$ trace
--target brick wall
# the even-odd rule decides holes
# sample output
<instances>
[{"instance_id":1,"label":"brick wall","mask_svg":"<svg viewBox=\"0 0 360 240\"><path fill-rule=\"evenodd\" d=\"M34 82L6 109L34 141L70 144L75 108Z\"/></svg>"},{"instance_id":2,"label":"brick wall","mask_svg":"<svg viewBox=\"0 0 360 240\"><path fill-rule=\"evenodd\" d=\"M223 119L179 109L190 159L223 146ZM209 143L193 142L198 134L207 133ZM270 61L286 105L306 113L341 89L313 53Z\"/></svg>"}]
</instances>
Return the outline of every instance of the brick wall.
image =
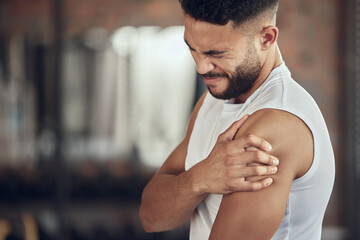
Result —
<instances>
[{"instance_id":1,"label":"brick wall","mask_svg":"<svg viewBox=\"0 0 360 240\"><path fill-rule=\"evenodd\" d=\"M131 25L135 26L154 25L161 26L182 25L182 13L177 1L171 0L79 0L75 1L69 0L63 0L63 14L66 38L71 38L80 35L91 27L101 27L112 31L122 26ZM51 38L52 33L52 13L53 1L49 0L35 0L31 1L21 0L2 0L0 3L0 29L10 32L16 32L20 34L35 30L46 38Z\"/></svg>"}]
</instances>

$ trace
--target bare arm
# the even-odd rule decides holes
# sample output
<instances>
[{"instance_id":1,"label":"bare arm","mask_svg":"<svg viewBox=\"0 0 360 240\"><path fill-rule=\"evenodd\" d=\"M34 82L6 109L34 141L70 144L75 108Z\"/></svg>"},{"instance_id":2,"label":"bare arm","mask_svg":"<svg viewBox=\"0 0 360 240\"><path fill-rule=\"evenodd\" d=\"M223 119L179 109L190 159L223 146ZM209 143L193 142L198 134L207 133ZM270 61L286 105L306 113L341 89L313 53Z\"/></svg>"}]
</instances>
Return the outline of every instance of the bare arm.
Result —
<instances>
[{"instance_id":1,"label":"bare arm","mask_svg":"<svg viewBox=\"0 0 360 240\"><path fill-rule=\"evenodd\" d=\"M272 181L268 178L252 182L244 181L244 177L258 175L266 175L271 174L271 167L267 166L260 166L258 173L254 167L237 167L248 163L255 162L262 163L268 165L276 165L276 159L264 152L261 156L255 153L245 151L246 147L252 145L264 151L269 144L262 139L253 135L248 135L235 140L233 139L236 133L246 118L234 123L229 129L219 136L217 143L208 157L187 171L184 169L188 143L196 117L205 96L205 93L197 104L191 117L185 138L169 157L164 164L144 189L140 209L140 216L144 229L149 232L170 230L180 225L188 220L192 214L194 210L208 193L218 193L222 194L237 191L252 191L261 189L270 185Z\"/></svg>"},{"instance_id":2,"label":"bare arm","mask_svg":"<svg viewBox=\"0 0 360 240\"><path fill-rule=\"evenodd\" d=\"M144 230L150 232L168 230L180 225L189 219L193 211L199 203L206 195L196 193L194 184L193 183L193 177L191 172L185 172L185 160L187 152L187 146L197 114L201 106L205 96L205 93L200 99L196 105L191 116L185 138L171 154L160 169L146 186L143 191L139 214Z\"/></svg>"},{"instance_id":3,"label":"bare arm","mask_svg":"<svg viewBox=\"0 0 360 240\"><path fill-rule=\"evenodd\" d=\"M270 239L274 234L278 228L284 215L292 181L306 173L312 164L313 154L313 141L311 132L305 124L297 117L289 113L277 110L265 109L257 112L252 115L243 126L236 137L239 137L250 132L262 137L272 143L273 149L269 152L281 160L278 172L273 176L274 182L270 187L256 192L240 192L224 195L220 208L212 229L210 237L211 240L220 239Z\"/></svg>"}]
</instances>

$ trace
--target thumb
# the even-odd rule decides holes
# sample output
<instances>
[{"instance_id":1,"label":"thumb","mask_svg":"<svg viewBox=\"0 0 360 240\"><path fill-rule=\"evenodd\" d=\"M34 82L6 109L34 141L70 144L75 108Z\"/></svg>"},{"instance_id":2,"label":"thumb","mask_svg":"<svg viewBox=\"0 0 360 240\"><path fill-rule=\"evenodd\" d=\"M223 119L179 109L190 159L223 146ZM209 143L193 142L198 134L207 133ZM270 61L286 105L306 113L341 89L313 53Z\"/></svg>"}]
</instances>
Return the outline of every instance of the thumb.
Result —
<instances>
[{"instance_id":1,"label":"thumb","mask_svg":"<svg viewBox=\"0 0 360 240\"><path fill-rule=\"evenodd\" d=\"M218 140L221 141L229 141L233 140L236 134L245 121L248 119L249 115L248 114L244 116L239 120L235 122L226 130L220 135L219 136Z\"/></svg>"}]
</instances>

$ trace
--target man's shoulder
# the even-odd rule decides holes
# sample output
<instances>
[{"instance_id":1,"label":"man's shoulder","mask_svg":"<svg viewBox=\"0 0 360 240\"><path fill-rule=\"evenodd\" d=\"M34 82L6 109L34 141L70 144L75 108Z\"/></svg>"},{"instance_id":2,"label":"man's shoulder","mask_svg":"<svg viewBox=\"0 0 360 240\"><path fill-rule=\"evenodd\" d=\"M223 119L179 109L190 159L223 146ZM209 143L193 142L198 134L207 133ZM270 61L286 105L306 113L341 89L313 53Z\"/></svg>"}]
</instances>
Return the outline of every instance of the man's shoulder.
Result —
<instances>
[{"instance_id":1,"label":"man's shoulder","mask_svg":"<svg viewBox=\"0 0 360 240\"><path fill-rule=\"evenodd\" d=\"M313 149L314 147L312 134L308 126L304 122L304 121L295 115L289 112L277 109L265 108L266 109L261 109L253 113L241 128L238 134L240 136L246 134L254 134L260 137L262 137L270 143L271 143L273 148L272 152L283 162L283 166L286 166L290 168L294 168L296 178L305 174L310 167L313 159Z\"/></svg>"},{"instance_id":2,"label":"man's shoulder","mask_svg":"<svg viewBox=\"0 0 360 240\"><path fill-rule=\"evenodd\" d=\"M303 121L307 124L314 122L314 119L322 118L321 112L315 100L308 92L308 91L292 78L290 74L278 74L270 79L270 81L266 82L260 91L250 99L249 108L250 113L261 112L265 112L261 109L277 109L295 115L299 119ZM279 115L284 115L285 118L287 114L280 114L282 113L274 114L273 112L272 116ZM288 124L294 123L292 120Z\"/></svg>"},{"instance_id":3,"label":"man's shoulder","mask_svg":"<svg viewBox=\"0 0 360 240\"><path fill-rule=\"evenodd\" d=\"M288 111L280 109L268 107L266 107L257 110L251 114L250 118L246 122L243 127L249 129L247 130L253 129L262 132L263 134L267 134L271 133L272 137L279 137L283 135L285 136L290 134L289 130L301 129L304 130L304 126L306 129L307 127L303 120L296 115Z\"/></svg>"}]
</instances>

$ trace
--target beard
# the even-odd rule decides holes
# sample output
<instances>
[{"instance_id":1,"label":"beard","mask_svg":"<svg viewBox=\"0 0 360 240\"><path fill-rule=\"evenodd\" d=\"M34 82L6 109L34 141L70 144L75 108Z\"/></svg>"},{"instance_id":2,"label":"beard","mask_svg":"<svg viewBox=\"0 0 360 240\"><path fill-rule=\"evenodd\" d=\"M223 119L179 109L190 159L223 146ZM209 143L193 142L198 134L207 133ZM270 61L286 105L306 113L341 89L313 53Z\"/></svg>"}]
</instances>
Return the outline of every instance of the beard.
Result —
<instances>
[{"instance_id":1,"label":"beard","mask_svg":"<svg viewBox=\"0 0 360 240\"><path fill-rule=\"evenodd\" d=\"M262 69L259 56L256 51L254 43L249 45L249 46L244 59L240 65L236 67L234 72L232 73L232 77L225 73L217 73L209 72L205 74L201 74L202 77L206 77L210 78L215 77L224 77L229 80L229 84L226 90L221 93L213 93L209 87L208 88L209 91L215 98L227 100L228 99L235 98L249 91L253 86L258 77L261 70Z\"/></svg>"}]
</instances>

